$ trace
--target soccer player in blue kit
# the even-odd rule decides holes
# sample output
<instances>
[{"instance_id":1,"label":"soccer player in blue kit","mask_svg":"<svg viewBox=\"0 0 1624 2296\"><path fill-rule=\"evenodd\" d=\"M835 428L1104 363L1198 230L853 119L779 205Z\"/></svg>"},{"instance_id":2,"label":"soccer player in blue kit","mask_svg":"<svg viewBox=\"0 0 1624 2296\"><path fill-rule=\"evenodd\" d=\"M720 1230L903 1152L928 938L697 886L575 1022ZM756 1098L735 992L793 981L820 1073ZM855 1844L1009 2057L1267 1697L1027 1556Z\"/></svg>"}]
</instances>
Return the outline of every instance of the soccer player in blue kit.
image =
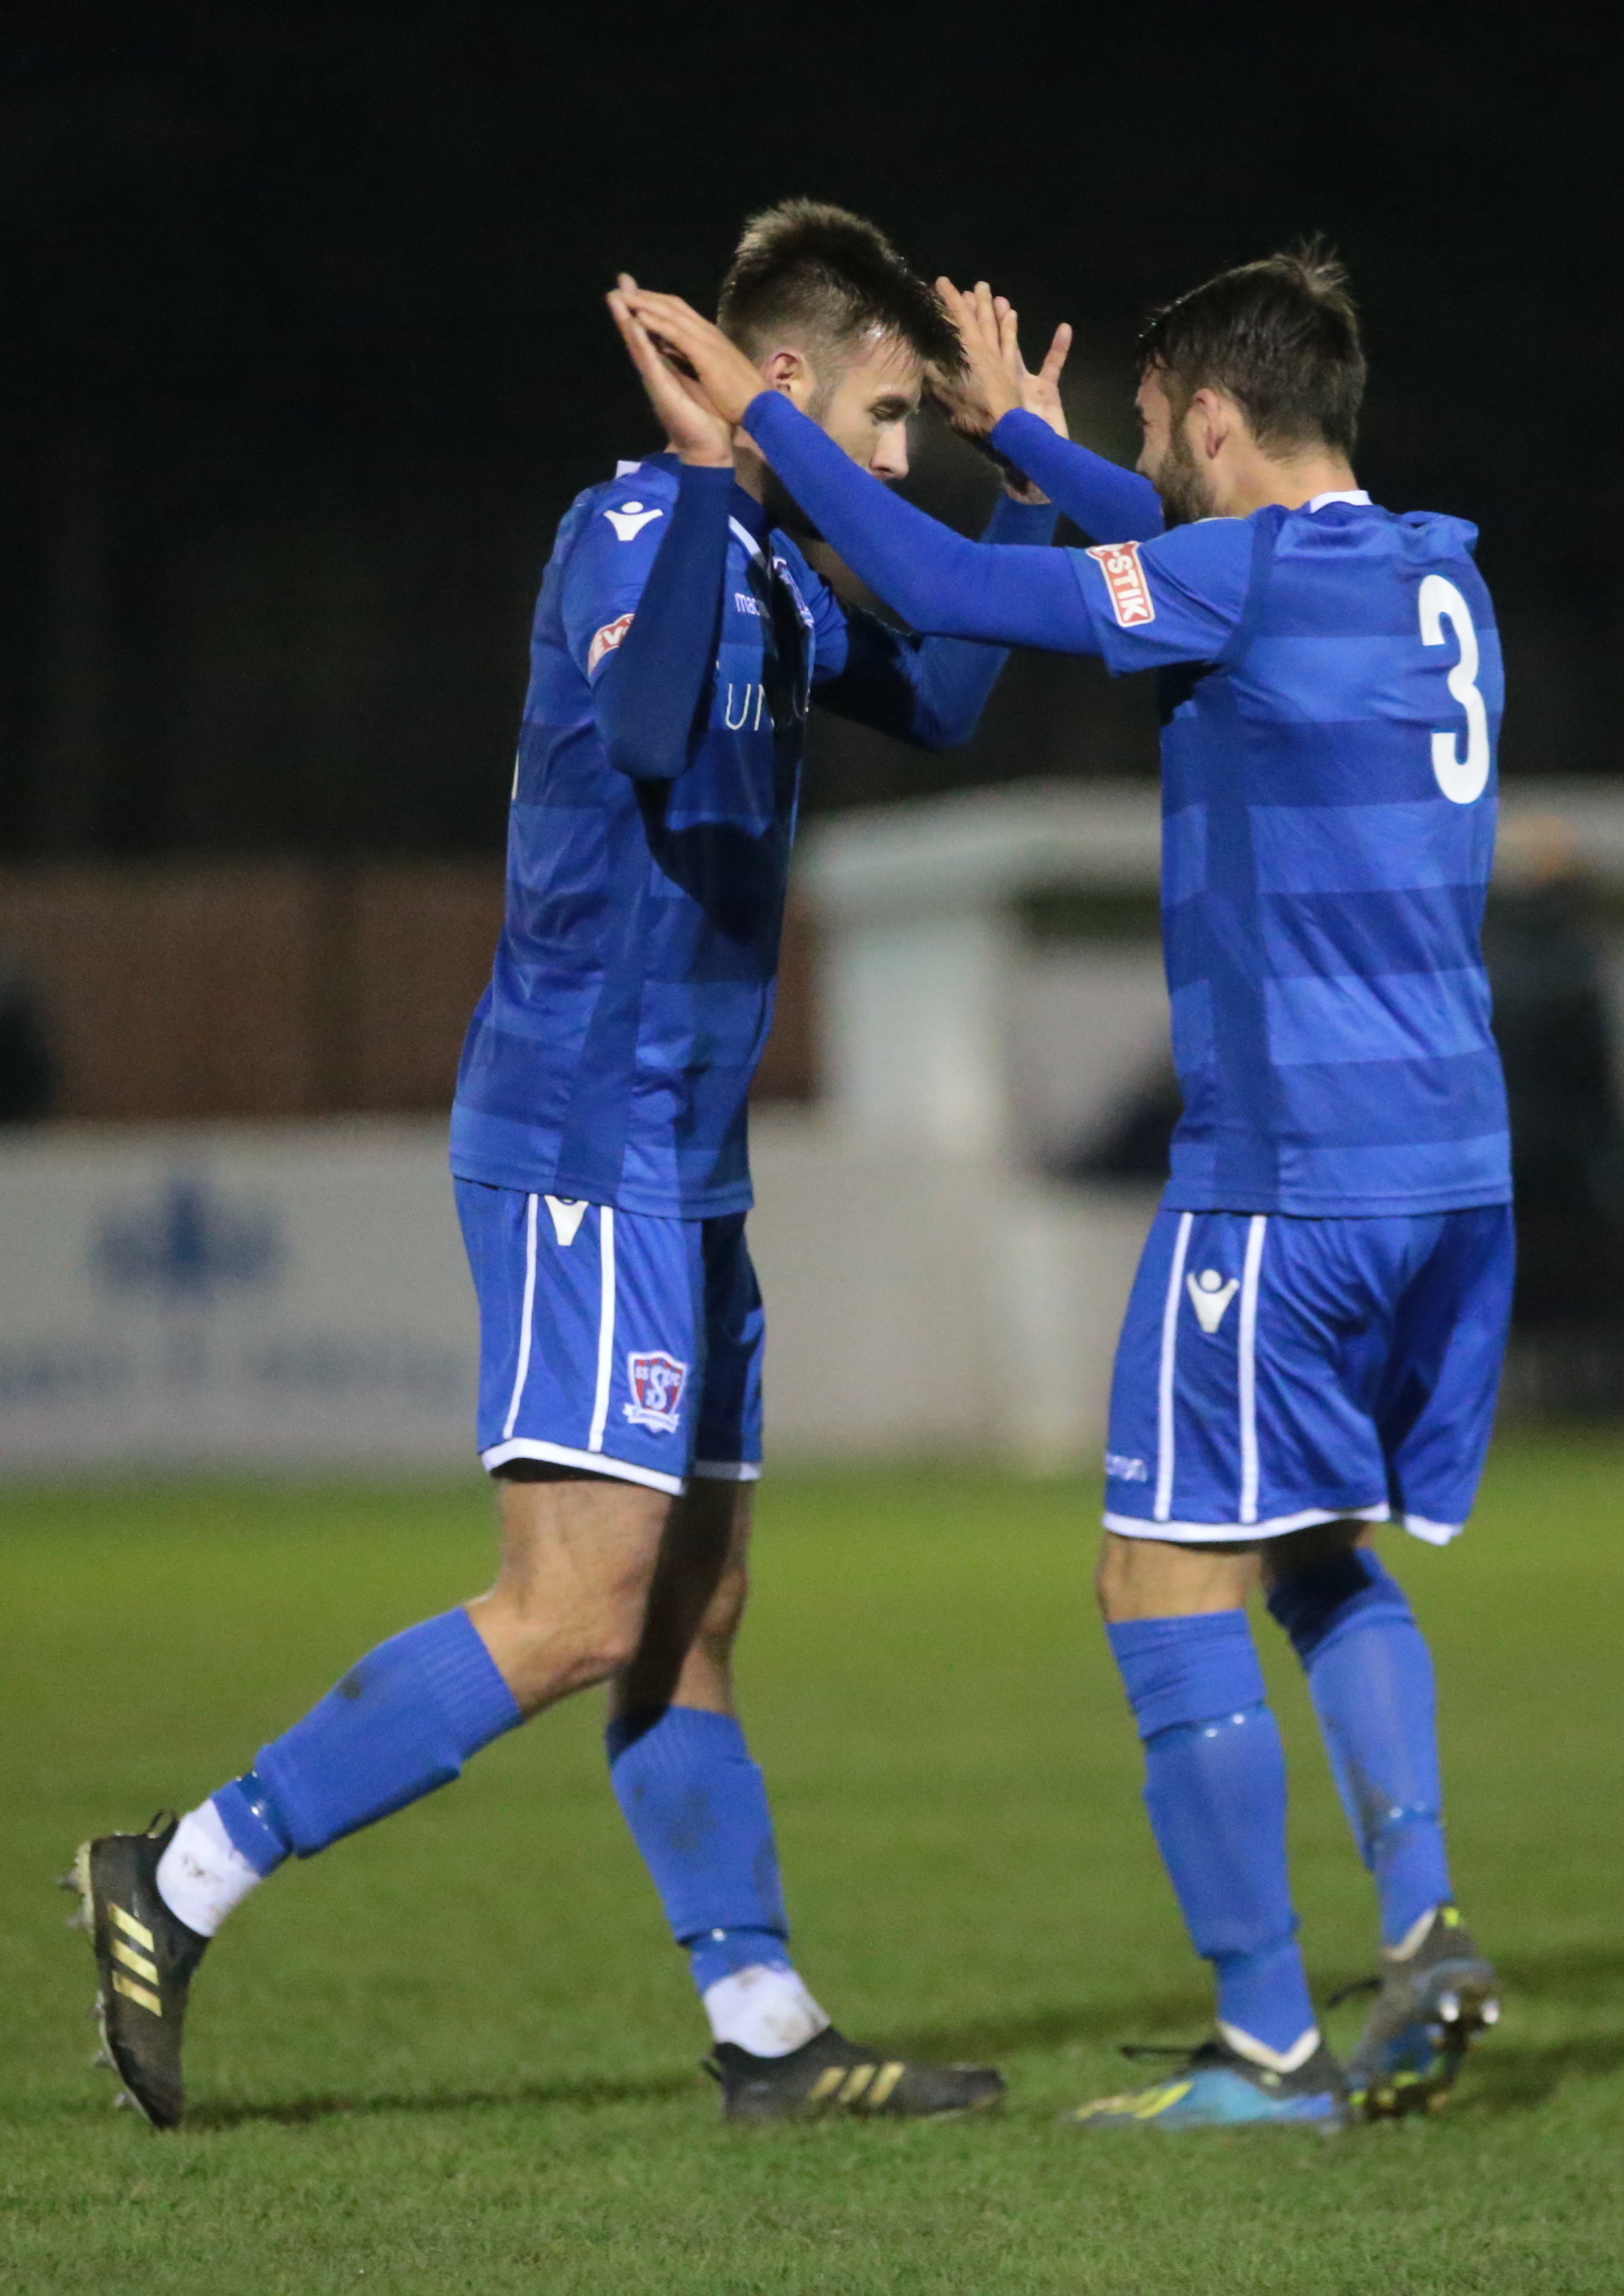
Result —
<instances>
[{"instance_id":1,"label":"soccer player in blue kit","mask_svg":"<svg viewBox=\"0 0 1624 2296\"><path fill-rule=\"evenodd\" d=\"M85 1844L74 1875L96 1947L107 2048L135 2103L160 2127L183 2116L182 2018L203 1948L234 1905L291 1854L307 1856L450 1781L483 1745L564 1697L609 1681L611 1781L708 2012L725 2113L747 2119L816 2111L932 2115L996 2103L1004 2084L991 2068L918 2064L846 2041L793 1968L768 1799L734 1711L730 1655L745 1601L750 1490L761 1461L762 1307L746 1246L746 1095L769 1029L806 716L813 700L928 749L967 740L1006 656L981 642L913 638L840 603L781 523L793 515L762 461L651 353L619 308L673 447L583 493L563 520L541 593L513 798L506 928L461 1062L451 1157L481 1319L479 1450L501 1493L503 1560L490 1593L383 1643L238 1777L183 1818ZM881 481L907 475L907 427L927 383L950 403L963 356L946 310L874 227L838 209L794 200L754 219L722 288L721 319L758 383L803 408L836 453ZM1022 485L1009 489L989 532L1000 546L1049 538L1055 513Z\"/></svg>"},{"instance_id":2,"label":"soccer player in blue kit","mask_svg":"<svg viewBox=\"0 0 1624 2296\"><path fill-rule=\"evenodd\" d=\"M1112 671L1158 670L1163 688L1164 931L1183 1118L1120 1338L1110 1414L1100 1604L1145 1749L1150 1819L1192 1937L1217 1977L1217 2032L1172 2079L1080 2109L1085 2124L1338 2123L1443 2102L1471 2037L1497 2015L1494 1975L1461 1923L1444 1854L1431 1659L1401 1586L1373 1551L1372 1525L1393 1520L1437 1545L1463 1527L1487 1448L1513 1276L1506 1107L1478 936L1494 836L1494 748L1503 682L1491 602L1473 564L1474 529L1444 515L1388 513L1359 488L1350 464L1366 366L1341 267L1311 248L1225 272L1158 312L1142 339L1140 478L1061 440L1022 408L1022 375L1009 306L941 284L961 326L993 445L1097 541L1092 549L988 551L887 497L676 299L637 292L629 307L749 435L851 567L915 628L1100 655ZM1385 1976L1367 2028L1345 2070L1322 2042L1306 1979L1286 1869L1286 1771L1244 1606L1258 1584L1304 1664L1342 1798L1380 1897Z\"/></svg>"}]
</instances>

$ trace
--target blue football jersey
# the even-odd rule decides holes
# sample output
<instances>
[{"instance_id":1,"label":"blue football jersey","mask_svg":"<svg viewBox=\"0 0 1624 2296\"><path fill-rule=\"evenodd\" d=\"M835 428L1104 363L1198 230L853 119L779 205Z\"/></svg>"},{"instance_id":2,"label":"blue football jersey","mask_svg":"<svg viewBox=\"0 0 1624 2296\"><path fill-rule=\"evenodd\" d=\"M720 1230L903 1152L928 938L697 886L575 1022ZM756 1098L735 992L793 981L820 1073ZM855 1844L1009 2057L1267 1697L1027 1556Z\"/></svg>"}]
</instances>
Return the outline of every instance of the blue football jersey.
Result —
<instances>
[{"instance_id":1,"label":"blue football jersey","mask_svg":"<svg viewBox=\"0 0 1624 2296\"><path fill-rule=\"evenodd\" d=\"M689 765L673 780L635 779L609 763L595 715L594 685L627 634L678 495L679 464L664 454L581 495L561 524L538 603L510 821L506 918L490 985L475 1012L461 1062L452 1123L452 1169L461 1178L684 1220L719 1217L748 1207L747 1094L772 1021L780 934L810 699L927 748L968 738L1005 657L1000 649L964 641L914 638L842 603L748 495L734 489L708 724ZM1005 501L989 530L1003 540L1046 537L1054 515Z\"/></svg>"},{"instance_id":2,"label":"blue football jersey","mask_svg":"<svg viewBox=\"0 0 1624 2296\"><path fill-rule=\"evenodd\" d=\"M818 619L840 610L792 544L774 535L742 492L730 535L711 729L692 766L674 783L636 782L608 763L594 718L593 682L628 630L678 490L676 467L660 457L580 496L562 523L538 601L509 832L507 913L491 984L475 1013L461 1063L452 1126L452 1167L460 1177L617 1206L631 1212L697 1219L746 1208L750 1200L745 1125L747 1090L768 1034Z\"/></svg>"},{"instance_id":3,"label":"blue football jersey","mask_svg":"<svg viewBox=\"0 0 1624 2296\"><path fill-rule=\"evenodd\" d=\"M1472 561L1476 530L1445 515L1392 515L1357 496L1187 526L1152 540L1069 553L1101 654L1115 672L1158 667L1165 677L1163 911L1175 1058L1186 1106L1173 1147L1169 1207L1325 1216L1430 1212L1506 1202L1510 1195L1508 1117L1478 937L1495 836L1495 749L1504 681L1491 601Z\"/></svg>"}]
</instances>

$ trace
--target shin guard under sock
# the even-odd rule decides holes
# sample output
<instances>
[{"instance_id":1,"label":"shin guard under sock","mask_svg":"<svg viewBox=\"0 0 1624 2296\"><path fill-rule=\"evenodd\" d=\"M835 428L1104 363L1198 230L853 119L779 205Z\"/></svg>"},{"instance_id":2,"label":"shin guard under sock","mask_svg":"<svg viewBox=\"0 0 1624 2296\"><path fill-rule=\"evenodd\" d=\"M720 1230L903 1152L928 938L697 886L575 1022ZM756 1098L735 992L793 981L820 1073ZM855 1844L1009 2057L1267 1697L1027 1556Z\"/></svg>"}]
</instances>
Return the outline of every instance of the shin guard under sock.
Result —
<instances>
[{"instance_id":1,"label":"shin guard under sock","mask_svg":"<svg viewBox=\"0 0 1624 2296\"><path fill-rule=\"evenodd\" d=\"M258 1873L266 1873L290 1853L306 1856L456 1779L469 1756L523 1720L521 1711L466 1611L458 1609L414 1627L377 1647L284 1735L259 1750L253 1769L212 1796L214 1808L234 1848Z\"/></svg>"},{"instance_id":2,"label":"shin guard under sock","mask_svg":"<svg viewBox=\"0 0 1624 2296\"><path fill-rule=\"evenodd\" d=\"M1428 1911L1451 1896L1441 1816L1441 1792L1435 1722L1435 1686L1429 1651L1402 1588L1371 1551L1354 1548L1288 1576L1269 1594L1270 1611L1290 1635L1306 1673L1341 1797L1364 1859L1378 1882L1384 1944L1397 1948Z\"/></svg>"},{"instance_id":3,"label":"shin guard under sock","mask_svg":"<svg viewBox=\"0 0 1624 2296\"><path fill-rule=\"evenodd\" d=\"M1286 1763L1245 1614L1237 1611L1115 1624L1106 1630L1146 1748L1145 1798L1154 1831L1196 1950L1215 1965L1220 2026L1238 2046L1251 2042L1268 2061L1300 2062L1313 2048L1316 2024L1299 1947L1286 1866Z\"/></svg>"}]
</instances>

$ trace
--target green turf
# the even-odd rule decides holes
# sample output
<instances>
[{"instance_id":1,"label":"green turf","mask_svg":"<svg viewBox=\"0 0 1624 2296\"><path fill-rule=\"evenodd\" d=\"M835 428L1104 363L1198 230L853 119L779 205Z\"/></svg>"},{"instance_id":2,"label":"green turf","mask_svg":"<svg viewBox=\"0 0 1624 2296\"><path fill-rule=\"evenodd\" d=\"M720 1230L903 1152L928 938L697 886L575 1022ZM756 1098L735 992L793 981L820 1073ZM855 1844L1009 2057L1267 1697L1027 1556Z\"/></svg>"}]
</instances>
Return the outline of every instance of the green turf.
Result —
<instances>
[{"instance_id":1,"label":"green turf","mask_svg":"<svg viewBox=\"0 0 1624 2296\"><path fill-rule=\"evenodd\" d=\"M1451 1555L1394 1542L1439 1656L1458 1880L1471 1917L1507 1976L1507 2019L1442 2119L1347 2135L1084 2136L1057 2123L1063 2105L1122 2082L1115 2042L1199 2035L1206 1997L1149 1848L1130 1727L1087 1606L1091 1493L958 1473L781 1480L763 1489L756 1607L742 1668L753 1738L773 1780L802 1967L845 2026L879 2042L998 2058L1014 2095L997 2122L724 2131L696 2067L703 2028L603 1776L593 1699L491 1748L459 1786L274 1882L237 1915L199 1983L191 2059L194 2124L169 2139L108 2108L109 2077L91 2073L90 1956L46 1884L82 1834L202 1796L380 1637L473 1589L488 1568L488 1504L480 1491L86 1490L5 1496L4 1860L0 1905L9 2008L0 2286L45 2292L540 2291L558 2296L742 2296L748 2291L1218 2296L1254 2291L1559 2295L1624 2286L1624 1962L1619 1596L1624 1564L1624 1446L1558 1437L1502 1443L1471 1536ZM1373 1918L1295 1677L1270 1655L1294 1765L1297 1880L1314 1978L1328 1988L1371 1966Z\"/></svg>"}]
</instances>

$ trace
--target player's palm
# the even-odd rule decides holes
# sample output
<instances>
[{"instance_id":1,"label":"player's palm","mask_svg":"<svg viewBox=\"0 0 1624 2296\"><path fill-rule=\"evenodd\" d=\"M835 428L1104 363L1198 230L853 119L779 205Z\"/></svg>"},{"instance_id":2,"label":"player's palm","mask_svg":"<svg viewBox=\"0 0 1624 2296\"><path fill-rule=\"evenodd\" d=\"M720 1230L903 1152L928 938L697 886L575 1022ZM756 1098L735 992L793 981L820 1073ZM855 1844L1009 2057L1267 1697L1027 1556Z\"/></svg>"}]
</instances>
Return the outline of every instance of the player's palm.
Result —
<instances>
[{"instance_id":1,"label":"player's palm","mask_svg":"<svg viewBox=\"0 0 1624 2296\"><path fill-rule=\"evenodd\" d=\"M968 437L985 437L1004 415L1022 405L1020 375L1013 368L990 287L984 281L966 293L945 276L937 281L938 290L958 333L966 365L958 376L933 378L933 393L953 427Z\"/></svg>"},{"instance_id":2,"label":"player's palm","mask_svg":"<svg viewBox=\"0 0 1624 2296\"><path fill-rule=\"evenodd\" d=\"M1069 436L1060 390L1060 379L1073 337L1069 323L1058 326L1040 369L1035 374L1026 368L1018 344L1018 315L1007 297L995 294L985 280L966 293L944 276L936 284L958 332L966 361L966 375L953 384L939 384L937 394L955 427L971 436L985 436L1005 414L1019 408L1035 414L1061 437Z\"/></svg>"}]
</instances>

